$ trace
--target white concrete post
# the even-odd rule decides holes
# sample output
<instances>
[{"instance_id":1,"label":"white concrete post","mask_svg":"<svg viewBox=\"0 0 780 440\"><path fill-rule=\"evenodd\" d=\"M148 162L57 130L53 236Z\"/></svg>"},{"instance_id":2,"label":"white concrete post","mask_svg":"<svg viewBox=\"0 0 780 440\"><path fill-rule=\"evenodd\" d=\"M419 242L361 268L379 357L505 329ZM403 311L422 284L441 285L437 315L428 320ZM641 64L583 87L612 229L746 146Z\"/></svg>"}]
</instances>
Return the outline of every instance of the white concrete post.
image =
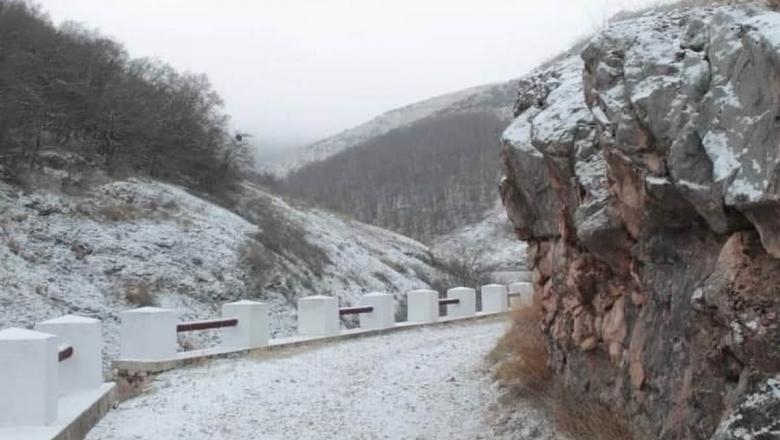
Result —
<instances>
[{"instance_id":1,"label":"white concrete post","mask_svg":"<svg viewBox=\"0 0 780 440\"><path fill-rule=\"evenodd\" d=\"M58 346L57 339L54 335L17 328L10 328L0 331L0 427L5 427L29 425L38 426L49 425L57 420L58 390Z\"/></svg>"},{"instance_id":2,"label":"white concrete post","mask_svg":"<svg viewBox=\"0 0 780 440\"><path fill-rule=\"evenodd\" d=\"M167 359L175 357L177 349L177 333L176 328L178 319L176 313L172 310L150 307L143 307L120 313L121 323L121 359L154 360Z\"/></svg>"},{"instance_id":3,"label":"white concrete post","mask_svg":"<svg viewBox=\"0 0 780 440\"><path fill-rule=\"evenodd\" d=\"M439 311L438 292L426 289L420 289L411 291L407 293L407 322L436 322L439 318Z\"/></svg>"},{"instance_id":4,"label":"white concrete post","mask_svg":"<svg viewBox=\"0 0 780 440\"><path fill-rule=\"evenodd\" d=\"M459 287L452 288L447 291L447 299L458 299L460 303L447 305L447 317L462 317L471 316L476 313L476 292L474 288Z\"/></svg>"},{"instance_id":5,"label":"white concrete post","mask_svg":"<svg viewBox=\"0 0 780 440\"><path fill-rule=\"evenodd\" d=\"M384 293L374 293L367 294L360 298L359 303L360 306L369 306L373 307L373 311L369 313L360 314L360 327L366 329L379 329L393 327L395 323L395 303L393 295Z\"/></svg>"},{"instance_id":6,"label":"white concrete post","mask_svg":"<svg viewBox=\"0 0 780 440\"><path fill-rule=\"evenodd\" d=\"M508 290L506 286L498 284L490 284L482 286L481 290L482 308L482 312L487 313L496 313L506 311L508 308Z\"/></svg>"},{"instance_id":7,"label":"white concrete post","mask_svg":"<svg viewBox=\"0 0 780 440\"><path fill-rule=\"evenodd\" d=\"M517 298L516 301L522 304L531 304L533 301L533 285L529 282L516 282L518 283L513 283L508 286L508 292L513 298Z\"/></svg>"},{"instance_id":8,"label":"white concrete post","mask_svg":"<svg viewBox=\"0 0 780 440\"><path fill-rule=\"evenodd\" d=\"M221 334L222 345L231 348L260 347L268 345L269 338L268 317L268 307L265 303L245 300L229 303L222 305L222 318L237 318L238 322L237 326L223 328Z\"/></svg>"},{"instance_id":9,"label":"white concrete post","mask_svg":"<svg viewBox=\"0 0 780 440\"><path fill-rule=\"evenodd\" d=\"M58 345L63 346L70 345L73 349L73 355L64 361L59 363L59 391L66 392L99 388L103 382L101 350L102 342L101 322L96 319L71 315L41 322L36 325L36 331L53 334L58 337Z\"/></svg>"},{"instance_id":10,"label":"white concrete post","mask_svg":"<svg viewBox=\"0 0 780 440\"><path fill-rule=\"evenodd\" d=\"M340 329L339 306L337 297L317 295L298 299L298 308L297 312L298 316L298 334L308 336L325 336L338 334Z\"/></svg>"}]
</instances>

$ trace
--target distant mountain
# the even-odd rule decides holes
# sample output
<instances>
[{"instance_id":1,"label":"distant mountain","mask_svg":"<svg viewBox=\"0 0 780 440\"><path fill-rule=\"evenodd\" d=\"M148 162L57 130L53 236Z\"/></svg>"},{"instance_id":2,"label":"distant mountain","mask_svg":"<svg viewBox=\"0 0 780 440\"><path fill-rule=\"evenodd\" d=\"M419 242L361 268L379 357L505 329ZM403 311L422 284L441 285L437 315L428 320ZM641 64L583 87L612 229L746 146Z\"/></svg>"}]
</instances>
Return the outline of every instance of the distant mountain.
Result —
<instances>
[{"instance_id":1,"label":"distant mountain","mask_svg":"<svg viewBox=\"0 0 780 440\"><path fill-rule=\"evenodd\" d=\"M511 120L516 83L509 82L477 87L427 100L388 112L364 124L312 145L276 165L275 172L284 176L283 191L323 207L348 214L363 222L394 230L417 239L429 241L434 237L482 220L498 199L496 190L499 176L498 147L501 133Z\"/></svg>"},{"instance_id":2,"label":"distant mountain","mask_svg":"<svg viewBox=\"0 0 780 440\"><path fill-rule=\"evenodd\" d=\"M428 117L470 112L494 112L499 118L509 121L517 82L509 82L479 86L432 98L389 111L374 118L367 122L302 148L289 150L288 154L272 157L268 162L257 165L261 170L282 177L309 164L327 159L337 154L396 129L412 125Z\"/></svg>"}]
</instances>

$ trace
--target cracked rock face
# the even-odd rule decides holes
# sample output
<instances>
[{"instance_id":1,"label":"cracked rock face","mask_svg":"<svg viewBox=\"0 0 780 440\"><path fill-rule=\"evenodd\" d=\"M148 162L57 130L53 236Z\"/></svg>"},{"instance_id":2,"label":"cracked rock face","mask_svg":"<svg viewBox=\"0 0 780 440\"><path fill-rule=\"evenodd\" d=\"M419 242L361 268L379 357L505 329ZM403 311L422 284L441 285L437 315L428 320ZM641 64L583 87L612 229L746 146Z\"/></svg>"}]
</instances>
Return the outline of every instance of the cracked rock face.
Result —
<instances>
[{"instance_id":1,"label":"cracked rock face","mask_svg":"<svg viewBox=\"0 0 780 440\"><path fill-rule=\"evenodd\" d=\"M751 402L770 402L763 406L776 409L777 399L754 397L778 392L775 377L780 371L780 88L780 14L754 6L691 9L651 14L616 23L592 40L579 57L569 57L531 74L520 83L514 121L502 138L502 199L519 238L527 241L535 291L546 311L542 325L548 337L553 370L571 387L611 403L630 415L638 428L659 439L759 439L780 437L775 417L763 417Z\"/></svg>"}]
</instances>

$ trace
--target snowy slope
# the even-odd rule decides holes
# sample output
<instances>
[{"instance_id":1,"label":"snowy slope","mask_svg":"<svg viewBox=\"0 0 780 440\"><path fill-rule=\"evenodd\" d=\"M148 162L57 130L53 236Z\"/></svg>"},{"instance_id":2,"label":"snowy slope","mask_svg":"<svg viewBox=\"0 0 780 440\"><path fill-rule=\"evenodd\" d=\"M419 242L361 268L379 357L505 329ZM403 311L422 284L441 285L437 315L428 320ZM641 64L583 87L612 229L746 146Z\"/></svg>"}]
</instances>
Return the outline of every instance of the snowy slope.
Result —
<instances>
[{"instance_id":1,"label":"snowy slope","mask_svg":"<svg viewBox=\"0 0 780 440\"><path fill-rule=\"evenodd\" d=\"M512 272L526 270L526 246L524 242L518 240L507 217L505 208L498 202L496 207L486 213L485 217L482 221L462 227L448 234L437 237L432 241L432 249L435 255L441 259L457 258L465 253L470 253L476 257L476 261L485 269L492 272Z\"/></svg>"},{"instance_id":2,"label":"snowy slope","mask_svg":"<svg viewBox=\"0 0 780 440\"><path fill-rule=\"evenodd\" d=\"M365 123L300 149L293 150L277 159L266 164L259 164L260 168L281 177L310 163L320 161L375 137L383 135L394 129L404 127L431 116L466 112L491 111L508 120L511 120L511 112L516 86L515 80L509 82L479 86L432 98L387 112Z\"/></svg>"},{"instance_id":3,"label":"snowy slope","mask_svg":"<svg viewBox=\"0 0 780 440\"><path fill-rule=\"evenodd\" d=\"M328 213L296 207L248 185L242 203L265 206L260 216L268 215L269 203L281 224L305 235L294 239L312 246L292 249L268 249L265 243L274 243L276 231L265 231L241 216L192 195L178 187L152 181L129 180L100 184L85 194L77 196L42 190L27 192L0 182L0 328L11 326L31 327L36 321L72 312L104 319L108 355L115 355L118 349L117 333L118 312L149 300L161 306L179 310L181 320L218 316L220 303L241 298L254 298L270 303L272 334L285 335L295 332L295 298L317 293L337 295L346 305L367 291L388 291L399 296L408 289L428 286L422 279L436 276L428 248L417 242L380 229L342 219ZM323 262L318 275L308 268L313 258L295 253L313 249ZM247 261L262 266L262 283L257 286L256 274L249 270ZM207 332L186 343L197 346L214 337Z\"/></svg>"}]
</instances>

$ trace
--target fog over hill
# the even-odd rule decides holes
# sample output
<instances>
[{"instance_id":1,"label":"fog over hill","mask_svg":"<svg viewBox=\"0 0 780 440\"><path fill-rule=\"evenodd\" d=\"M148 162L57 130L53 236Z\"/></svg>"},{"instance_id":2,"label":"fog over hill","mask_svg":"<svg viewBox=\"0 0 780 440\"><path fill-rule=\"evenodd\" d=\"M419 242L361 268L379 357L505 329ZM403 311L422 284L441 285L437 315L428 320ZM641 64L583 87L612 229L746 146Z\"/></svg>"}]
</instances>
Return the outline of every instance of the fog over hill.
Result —
<instances>
[{"instance_id":1,"label":"fog over hill","mask_svg":"<svg viewBox=\"0 0 780 440\"><path fill-rule=\"evenodd\" d=\"M502 83L476 87L409 105L386 113L366 123L298 151L267 169L285 176L282 187L284 191L323 207L346 213L361 221L394 230L419 239L428 240L437 235L449 233L459 227L481 221L497 201L498 165L498 145L500 133L510 120L516 85L515 80Z\"/></svg>"}]
</instances>

